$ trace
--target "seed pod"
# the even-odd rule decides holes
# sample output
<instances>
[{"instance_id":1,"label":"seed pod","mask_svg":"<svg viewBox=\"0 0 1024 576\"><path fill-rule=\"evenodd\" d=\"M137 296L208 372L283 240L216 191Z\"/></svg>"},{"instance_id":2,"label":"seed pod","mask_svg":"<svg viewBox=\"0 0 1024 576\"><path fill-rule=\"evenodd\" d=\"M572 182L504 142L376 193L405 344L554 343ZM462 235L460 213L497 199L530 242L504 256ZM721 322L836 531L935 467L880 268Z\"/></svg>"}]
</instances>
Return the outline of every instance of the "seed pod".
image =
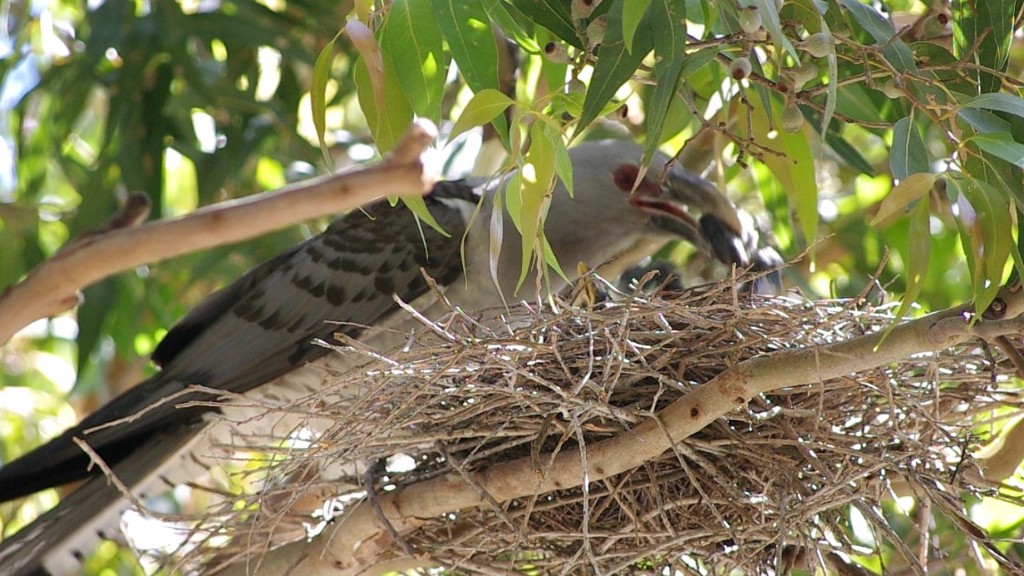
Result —
<instances>
[{"instance_id":1,"label":"seed pod","mask_svg":"<svg viewBox=\"0 0 1024 576\"><path fill-rule=\"evenodd\" d=\"M785 131L791 133L797 133L802 129L804 117L796 104L790 104L783 112L781 118L781 123Z\"/></svg>"},{"instance_id":2,"label":"seed pod","mask_svg":"<svg viewBox=\"0 0 1024 576\"><path fill-rule=\"evenodd\" d=\"M730 65L730 73L732 77L737 80L748 78L752 71L752 66L750 60L744 56L739 56L732 61Z\"/></svg>"},{"instance_id":3,"label":"seed pod","mask_svg":"<svg viewBox=\"0 0 1024 576\"><path fill-rule=\"evenodd\" d=\"M607 29L607 21L606 14L600 17L595 19L589 23L586 29L586 32L588 48L592 50L603 42Z\"/></svg>"},{"instance_id":4,"label":"seed pod","mask_svg":"<svg viewBox=\"0 0 1024 576\"><path fill-rule=\"evenodd\" d=\"M762 26L762 17L757 7L753 6L739 9L739 23L741 28L745 34L752 35L759 31Z\"/></svg>"},{"instance_id":5,"label":"seed pod","mask_svg":"<svg viewBox=\"0 0 1024 576\"><path fill-rule=\"evenodd\" d=\"M558 63L567 63L569 59L565 45L557 42L548 42L543 49L546 57L553 62Z\"/></svg>"},{"instance_id":6,"label":"seed pod","mask_svg":"<svg viewBox=\"0 0 1024 576\"><path fill-rule=\"evenodd\" d=\"M580 20L589 17L595 8L600 4L602 0L573 0L570 4L570 12L573 20Z\"/></svg>"},{"instance_id":7,"label":"seed pod","mask_svg":"<svg viewBox=\"0 0 1024 576\"><path fill-rule=\"evenodd\" d=\"M834 39L831 34L824 32L819 32L809 36L797 46L806 51L816 58L823 57L834 51Z\"/></svg>"},{"instance_id":8,"label":"seed pod","mask_svg":"<svg viewBox=\"0 0 1024 576\"><path fill-rule=\"evenodd\" d=\"M942 12L930 15L925 20L922 27L921 38L927 39L945 35L947 32L947 26L949 19L947 15Z\"/></svg>"}]
</instances>

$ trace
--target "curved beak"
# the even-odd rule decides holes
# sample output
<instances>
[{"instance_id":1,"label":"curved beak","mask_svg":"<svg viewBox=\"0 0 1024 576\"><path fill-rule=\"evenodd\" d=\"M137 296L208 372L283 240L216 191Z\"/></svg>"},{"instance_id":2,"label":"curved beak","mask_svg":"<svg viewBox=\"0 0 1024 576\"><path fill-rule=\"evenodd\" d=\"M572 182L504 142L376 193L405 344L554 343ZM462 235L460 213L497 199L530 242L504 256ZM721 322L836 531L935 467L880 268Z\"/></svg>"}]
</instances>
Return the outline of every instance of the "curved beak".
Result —
<instances>
[{"instance_id":1,"label":"curved beak","mask_svg":"<svg viewBox=\"0 0 1024 576\"><path fill-rule=\"evenodd\" d=\"M705 221L709 215L715 219L713 227L734 238L743 238L745 228L735 207L713 184L696 174L673 164L668 170L661 185L651 182L659 179L659 174L649 174L631 195L631 204L651 215L654 225L668 233L685 239L706 252L714 252L714 238L709 236ZM702 215L699 221L691 214L691 210Z\"/></svg>"},{"instance_id":2,"label":"curved beak","mask_svg":"<svg viewBox=\"0 0 1024 576\"><path fill-rule=\"evenodd\" d=\"M631 204L651 215L653 224L668 233L687 240L699 249L728 265L733 264L742 268L753 266L755 270L771 270L783 262L771 247L758 248L758 235L750 216L742 212L709 181L678 166L671 166L667 172L661 185L656 185L645 179L631 196ZM753 289L758 293L778 293L781 289L781 279L777 272L765 275ZM693 210L700 213L699 221L688 210Z\"/></svg>"},{"instance_id":3,"label":"curved beak","mask_svg":"<svg viewBox=\"0 0 1024 576\"><path fill-rule=\"evenodd\" d=\"M719 189L706 179L677 165L672 165L666 176L664 188L667 195L672 201L686 205L698 211L702 214L711 214L715 216L732 230L737 236L742 236L745 226L741 221L736 208L732 203Z\"/></svg>"}]
</instances>

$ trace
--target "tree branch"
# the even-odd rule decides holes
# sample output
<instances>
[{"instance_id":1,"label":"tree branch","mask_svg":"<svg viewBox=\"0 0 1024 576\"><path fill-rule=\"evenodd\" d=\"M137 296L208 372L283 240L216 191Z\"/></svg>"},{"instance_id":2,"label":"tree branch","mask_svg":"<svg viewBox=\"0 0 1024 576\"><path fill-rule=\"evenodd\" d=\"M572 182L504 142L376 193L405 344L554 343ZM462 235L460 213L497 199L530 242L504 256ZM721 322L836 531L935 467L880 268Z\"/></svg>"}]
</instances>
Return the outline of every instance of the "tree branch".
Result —
<instances>
[{"instance_id":1,"label":"tree branch","mask_svg":"<svg viewBox=\"0 0 1024 576\"><path fill-rule=\"evenodd\" d=\"M411 127L389 157L376 165L340 174L316 178L271 192L225 202L202 208L184 217L159 221L128 228L116 227L74 240L29 273L22 281L7 288L0 296L0 345L6 343L16 332L36 319L54 315L77 304L80 290L108 276L176 256L257 236L310 218L346 211L388 195L423 194L431 189L432 177L425 174L419 157L436 136L436 128L427 121L420 121Z\"/></svg>"},{"instance_id":2,"label":"tree branch","mask_svg":"<svg viewBox=\"0 0 1024 576\"><path fill-rule=\"evenodd\" d=\"M585 476L580 452L567 449L551 459L552 465L539 476L533 457L526 457L481 470L471 482L456 473L414 484L377 499L379 506L398 533L408 533L423 523L420 519L436 517L448 512L487 505L488 499L500 502L544 492L578 487L586 476L592 483L629 470L655 458L730 411L744 407L752 397L780 388L810 384L882 366L922 352L941 350L976 337L979 332L992 332L981 318L972 325L970 304L938 312L897 326L887 336L878 332L829 346L788 350L742 362L687 394L638 427L587 447ZM369 505L364 501L343 518L333 532L310 542L294 543L266 554L254 574L365 574L399 554ZM1020 291L1004 289L998 303L1006 305L992 323L1008 330L1017 323L1007 322L1024 314L1024 295ZM244 566L233 566L226 573L234 576L246 574Z\"/></svg>"}]
</instances>

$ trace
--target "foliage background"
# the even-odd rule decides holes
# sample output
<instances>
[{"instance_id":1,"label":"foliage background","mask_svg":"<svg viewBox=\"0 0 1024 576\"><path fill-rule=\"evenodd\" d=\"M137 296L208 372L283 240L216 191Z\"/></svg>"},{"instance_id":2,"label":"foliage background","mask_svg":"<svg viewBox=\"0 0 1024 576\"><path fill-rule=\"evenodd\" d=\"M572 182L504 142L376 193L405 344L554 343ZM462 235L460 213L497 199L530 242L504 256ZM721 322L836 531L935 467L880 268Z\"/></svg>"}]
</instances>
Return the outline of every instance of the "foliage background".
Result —
<instances>
[{"instance_id":1,"label":"foliage background","mask_svg":"<svg viewBox=\"0 0 1024 576\"><path fill-rule=\"evenodd\" d=\"M605 0L598 4L525 0L397 0L393 2L301 0L109 0L87 4L51 0L0 5L0 286L13 283L72 237L101 228L127 194L142 191L152 200L153 217L172 217L213 202L267 190L384 152L415 115L438 121L444 138L465 132L440 154L450 174L468 170L453 151L474 148L484 124L513 151L511 163L533 163L539 183L523 188L522 218L540 220L528 199L545 190L559 166L525 142L565 144L556 134L631 134L649 147L675 152L692 140L681 161L709 172L709 177L763 221L787 260L807 255L786 272L788 284L813 297L854 297L878 284L924 311L976 298L983 304L1020 263L1017 228L1024 161L1024 101L1021 97L1020 1L929 3L907 0L865 4L852 0L759 0ZM179 258L107 280L85 291L83 304L63 317L38 323L0 351L0 461L11 460L151 371L145 359L168 326L214 289L322 226L315 222L246 243ZM46 493L21 507L0 506L4 533L15 529L57 498ZM491 27L518 43L518 77L511 83L500 73L511 61ZM1019 534L1023 514L1001 509L989 517L1006 534ZM807 36L827 32L835 41L819 58L804 51ZM756 6L764 28L750 35L740 28L745 6ZM815 67L807 82L796 81L798 59ZM781 124L788 111L803 116L791 133ZM733 78L739 57L750 60L751 74ZM692 257L685 248L669 248L664 254L684 262ZM691 261L686 269L699 274L704 264Z\"/></svg>"}]
</instances>

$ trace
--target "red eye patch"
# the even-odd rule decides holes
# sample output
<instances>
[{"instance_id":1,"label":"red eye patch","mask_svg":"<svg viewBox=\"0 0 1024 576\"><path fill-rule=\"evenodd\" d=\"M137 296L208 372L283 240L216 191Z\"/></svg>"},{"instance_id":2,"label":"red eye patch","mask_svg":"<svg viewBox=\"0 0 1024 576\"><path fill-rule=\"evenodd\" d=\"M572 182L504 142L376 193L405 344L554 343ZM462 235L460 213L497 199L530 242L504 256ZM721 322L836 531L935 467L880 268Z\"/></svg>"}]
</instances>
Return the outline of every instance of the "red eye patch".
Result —
<instances>
[{"instance_id":1,"label":"red eye patch","mask_svg":"<svg viewBox=\"0 0 1024 576\"><path fill-rule=\"evenodd\" d=\"M612 173L613 180L617 188L624 192L629 193L632 191L635 184L640 173L640 167L634 164L621 164ZM648 173L637 186L637 192L652 196L657 196L661 190L658 184L650 179Z\"/></svg>"}]
</instances>

